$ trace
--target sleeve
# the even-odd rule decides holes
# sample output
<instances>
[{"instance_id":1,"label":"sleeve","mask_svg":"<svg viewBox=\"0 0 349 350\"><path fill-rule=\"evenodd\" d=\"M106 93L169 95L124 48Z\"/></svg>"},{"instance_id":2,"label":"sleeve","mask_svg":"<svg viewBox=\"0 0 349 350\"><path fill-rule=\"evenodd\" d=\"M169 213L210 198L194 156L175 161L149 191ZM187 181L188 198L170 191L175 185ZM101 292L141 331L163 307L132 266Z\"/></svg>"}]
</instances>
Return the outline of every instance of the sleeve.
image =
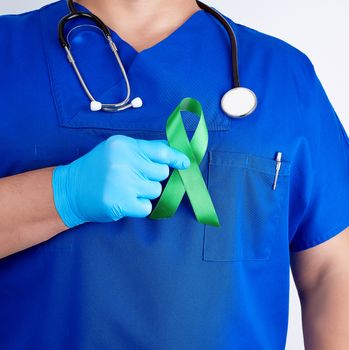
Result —
<instances>
[{"instance_id":1,"label":"sleeve","mask_svg":"<svg viewBox=\"0 0 349 350\"><path fill-rule=\"evenodd\" d=\"M340 233L349 226L349 139L344 127L329 100L310 60L306 56L306 63L298 72L298 88L300 104L301 121L303 134L301 138L297 159L298 165L295 170L290 188L290 251L298 251L310 248L322 243Z\"/></svg>"}]
</instances>

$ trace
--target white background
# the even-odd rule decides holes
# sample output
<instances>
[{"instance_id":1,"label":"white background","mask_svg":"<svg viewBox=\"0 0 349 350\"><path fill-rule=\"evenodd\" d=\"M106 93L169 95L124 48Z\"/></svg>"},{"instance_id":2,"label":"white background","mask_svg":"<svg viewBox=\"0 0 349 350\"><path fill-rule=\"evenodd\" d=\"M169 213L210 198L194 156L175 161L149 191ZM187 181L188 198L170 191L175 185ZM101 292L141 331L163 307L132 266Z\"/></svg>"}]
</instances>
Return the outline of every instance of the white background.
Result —
<instances>
[{"instance_id":1,"label":"white background","mask_svg":"<svg viewBox=\"0 0 349 350\"><path fill-rule=\"evenodd\" d=\"M329 97L349 134L349 96L348 92L349 72L349 46L348 42L349 32L348 16L349 10L349 2L345 0L264 0L207 0L207 2L237 22L278 37L297 47L309 56L312 61ZM287 350L303 350L299 300L292 282L290 306L290 315L288 341ZM0 0L0 14L21 12L35 8L51 1L47 0L28 0L24 1Z\"/></svg>"}]
</instances>

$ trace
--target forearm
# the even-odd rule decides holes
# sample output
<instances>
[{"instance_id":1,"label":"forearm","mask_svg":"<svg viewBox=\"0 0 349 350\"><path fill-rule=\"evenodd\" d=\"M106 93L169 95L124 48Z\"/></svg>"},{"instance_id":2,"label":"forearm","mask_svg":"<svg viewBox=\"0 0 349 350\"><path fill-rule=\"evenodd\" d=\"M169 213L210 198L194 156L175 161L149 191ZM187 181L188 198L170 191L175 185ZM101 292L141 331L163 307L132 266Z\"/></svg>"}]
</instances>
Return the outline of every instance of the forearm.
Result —
<instances>
[{"instance_id":1,"label":"forearm","mask_svg":"<svg viewBox=\"0 0 349 350\"><path fill-rule=\"evenodd\" d=\"M45 241L59 233L67 229L56 211L53 199L52 186L51 182L53 168L46 168L0 179L0 258L7 256Z\"/></svg>"},{"instance_id":2,"label":"forearm","mask_svg":"<svg viewBox=\"0 0 349 350\"><path fill-rule=\"evenodd\" d=\"M345 350L349 349L349 269L347 274L343 274L343 270L339 271L334 270L330 273L324 274L317 284L312 290L304 291L300 291L300 296L302 307L303 326L305 346L305 350Z\"/></svg>"}]
</instances>

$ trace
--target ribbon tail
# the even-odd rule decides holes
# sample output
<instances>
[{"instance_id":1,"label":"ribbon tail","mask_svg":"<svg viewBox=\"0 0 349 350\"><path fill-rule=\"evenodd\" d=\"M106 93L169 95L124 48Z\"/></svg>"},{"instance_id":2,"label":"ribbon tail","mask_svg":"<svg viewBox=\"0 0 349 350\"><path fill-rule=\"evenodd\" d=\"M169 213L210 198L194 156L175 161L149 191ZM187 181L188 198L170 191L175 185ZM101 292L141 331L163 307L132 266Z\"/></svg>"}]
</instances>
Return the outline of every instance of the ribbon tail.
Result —
<instances>
[{"instance_id":1,"label":"ribbon tail","mask_svg":"<svg viewBox=\"0 0 349 350\"><path fill-rule=\"evenodd\" d=\"M157 204L148 218L153 219L168 218L173 216L176 212L182 200L185 193L185 189L182 183L181 177L178 172L178 170L174 170L166 185L166 186Z\"/></svg>"}]
</instances>

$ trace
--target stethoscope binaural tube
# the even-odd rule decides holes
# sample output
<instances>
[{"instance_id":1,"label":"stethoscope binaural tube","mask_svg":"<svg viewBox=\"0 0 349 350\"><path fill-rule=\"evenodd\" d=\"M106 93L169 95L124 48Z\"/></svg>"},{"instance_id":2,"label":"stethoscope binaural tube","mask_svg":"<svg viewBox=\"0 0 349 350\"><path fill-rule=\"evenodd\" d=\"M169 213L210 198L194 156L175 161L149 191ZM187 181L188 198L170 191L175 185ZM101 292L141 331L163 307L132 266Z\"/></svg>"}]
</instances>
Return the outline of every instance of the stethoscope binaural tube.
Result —
<instances>
[{"instance_id":1,"label":"stethoscope binaural tube","mask_svg":"<svg viewBox=\"0 0 349 350\"><path fill-rule=\"evenodd\" d=\"M66 0L70 13L61 19L59 26L59 41L61 45L66 51L68 60L71 64L85 92L90 100L90 107L91 111L97 111L101 110L109 112L116 112L131 108L140 108L143 104L142 100L138 97L134 99L130 102L131 90L130 83L125 69L118 53L118 49L112 39L110 31L103 21L95 15L91 13L81 12L76 9L73 0ZM88 88L78 68L71 51L70 46L64 32L65 27L68 22L78 18L86 18L92 21L103 33L117 61L123 76L126 87L126 96L124 100L118 103L112 104L104 104L96 100ZM225 18L215 9L197 0L198 6L212 15L222 24L228 33L231 44L232 78L233 87L225 93L221 100L221 108L229 117L238 118L242 118L251 114L257 108L257 98L254 92L248 88L240 86L240 84L237 43L236 37L232 28Z\"/></svg>"},{"instance_id":2,"label":"stethoscope binaural tube","mask_svg":"<svg viewBox=\"0 0 349 350\"><path fill-rule=\"evenodd\" d=\"M73 1L68 1L67 4L69 9L71 13L76 13L78 12Z\"/></svg>"},{"instance_id":3,"label":"stethoscope binaural tube","mask_svg":"<svg viewBox=\"0 0 349 350\"><path fill-rule=\"evenodd\" d=\"M61 45L66 51L68 61L72 66L86 94L90 100L90 111L99 111L101 110L111 112L116 112L131 108L137 108L141 107L143 103L140 98L136 98L130 101L131 91L130 83L125 69L119 55L118 50L114 42L113 42L109 28L95 15L91 13L81 12L77 11L72 0L67 0L67 2L70 13L64 17L60 21L58 29L59 41ZM89 89L76 63L69 44L64 32L67 23L78 18L85 18L91 20L103 33L117 61L124 79L126 87L126 97L119 103L110 104L102 103L96 100Z\"/></svg>"}]
</instances>

